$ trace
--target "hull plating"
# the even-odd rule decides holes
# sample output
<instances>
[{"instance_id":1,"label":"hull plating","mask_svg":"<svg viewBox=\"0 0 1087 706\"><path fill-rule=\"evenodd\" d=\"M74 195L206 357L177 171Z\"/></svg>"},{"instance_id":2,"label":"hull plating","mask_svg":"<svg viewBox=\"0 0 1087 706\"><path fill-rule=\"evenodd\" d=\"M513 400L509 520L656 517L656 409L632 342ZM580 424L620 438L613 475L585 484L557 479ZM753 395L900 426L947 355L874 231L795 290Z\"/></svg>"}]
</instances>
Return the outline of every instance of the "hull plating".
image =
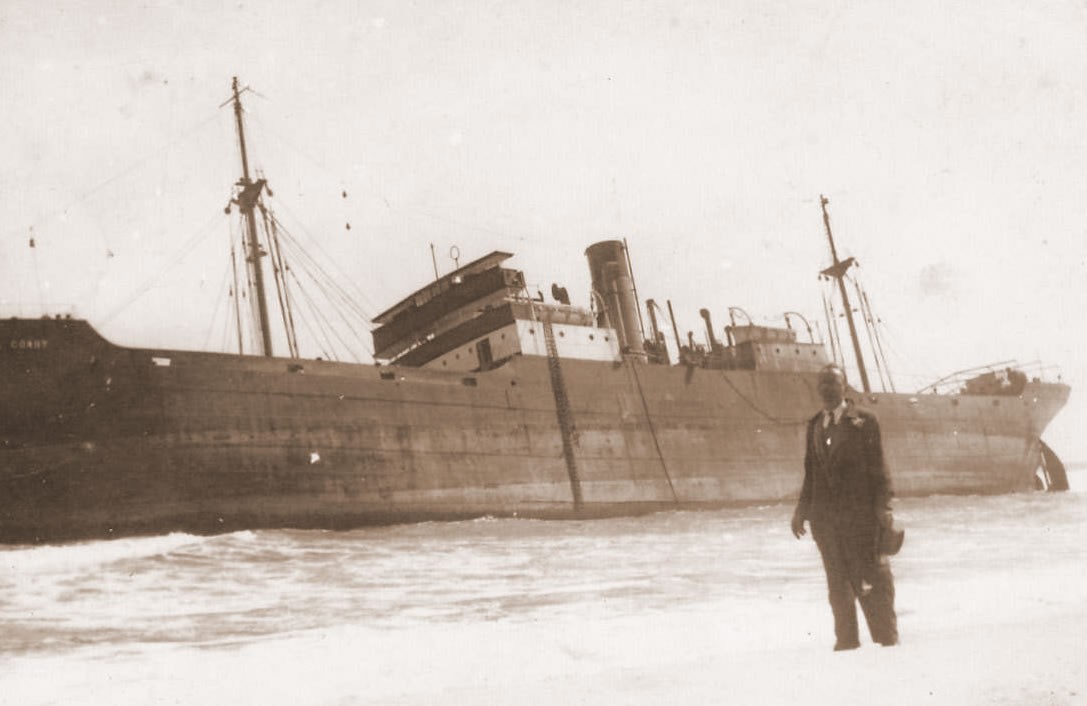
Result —
<instances>
[{"instance_id":1,"label":"hull plating","mask_svg":"<svg viewBox=\"0 0 1087 706\"><path fill-rule=\"evenodd\" d=\"M484 374L450 375L425 370L116 347L99 337L84 321L0 321L0 367L6 379L0 401L0 542L25 542L179 530L205 532L264 527L346 527L366 524L495 515L565 518L783 501L794 498L800 483L805 421L819 406L812 374L752 372L563 360L561 365L570 418L567 459L547 359L520 357ZM1020 397L876 394L857 401L878 414L897 492L901 495L1013 492L1033 488L1041 432L1068 399L1067 385L1030 383Z\"/></svg>"}]
</instances>

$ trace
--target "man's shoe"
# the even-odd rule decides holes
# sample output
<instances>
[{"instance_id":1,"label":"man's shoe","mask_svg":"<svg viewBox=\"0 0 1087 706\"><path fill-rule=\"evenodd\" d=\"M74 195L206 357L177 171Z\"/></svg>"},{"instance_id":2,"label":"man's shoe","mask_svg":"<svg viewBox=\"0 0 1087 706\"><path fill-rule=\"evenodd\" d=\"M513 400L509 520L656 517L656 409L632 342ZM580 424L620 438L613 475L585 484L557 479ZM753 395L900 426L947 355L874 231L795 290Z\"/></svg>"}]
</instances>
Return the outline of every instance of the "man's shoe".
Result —
<instances>
[{"instance_id":1,"label":"man's shoe","mask_svg":"<svg viewBox=\"0 0 1087 706\"><path fill-rule=\"evenodd\" d=\"M844 651L856 649L860 647L859 642L854 642L850 643L835 643L833 650L836 651Z\"/></svg>"}]
</instances>

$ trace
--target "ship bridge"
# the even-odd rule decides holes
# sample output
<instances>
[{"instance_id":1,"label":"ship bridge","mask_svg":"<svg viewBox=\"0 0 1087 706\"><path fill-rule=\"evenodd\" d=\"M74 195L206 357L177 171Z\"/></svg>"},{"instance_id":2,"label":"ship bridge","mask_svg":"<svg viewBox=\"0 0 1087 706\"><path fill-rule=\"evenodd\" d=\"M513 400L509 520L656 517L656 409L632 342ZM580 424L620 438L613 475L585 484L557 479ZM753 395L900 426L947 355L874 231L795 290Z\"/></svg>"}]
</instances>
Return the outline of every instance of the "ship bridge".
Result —
<instances>
[{"instance_id":1,"label":"ship bridge","mask_svg":"<svg viewBox=\"0 0 1087 706\"><path fill-rule=\"evenodd\" d=\"M378 327L373 332L375 358L396 365L433 368L459 372L479 371L493 368L516 355L543 356L554 355L566 359L621 361L620 347L614 329L598 326L594 313L585 308L528 297L523 272L501 266L512 254L494 251L438 279L413 293L375 318Z\"/></svg>"}]
</instances>

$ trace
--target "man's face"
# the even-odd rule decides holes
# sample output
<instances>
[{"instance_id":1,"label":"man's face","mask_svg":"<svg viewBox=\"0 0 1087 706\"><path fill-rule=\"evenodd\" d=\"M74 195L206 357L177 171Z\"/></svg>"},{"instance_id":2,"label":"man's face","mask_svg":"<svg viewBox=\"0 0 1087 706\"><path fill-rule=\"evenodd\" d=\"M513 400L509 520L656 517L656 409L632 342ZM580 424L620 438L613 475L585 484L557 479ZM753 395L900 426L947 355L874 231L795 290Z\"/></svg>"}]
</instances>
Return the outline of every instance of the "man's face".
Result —
<instances>
[{"instance_id":1,"label":"man's face","mask_svg":"<svg viewBox=\"0 0 1087 706\"><path fill-rule=\"evenodd\" d=\"M817 390L824 404L825 410L833 410L844 400L845 388L844 377L840 370L833 369L821 372L818 379Z\"/></svg>"}]
</instances>

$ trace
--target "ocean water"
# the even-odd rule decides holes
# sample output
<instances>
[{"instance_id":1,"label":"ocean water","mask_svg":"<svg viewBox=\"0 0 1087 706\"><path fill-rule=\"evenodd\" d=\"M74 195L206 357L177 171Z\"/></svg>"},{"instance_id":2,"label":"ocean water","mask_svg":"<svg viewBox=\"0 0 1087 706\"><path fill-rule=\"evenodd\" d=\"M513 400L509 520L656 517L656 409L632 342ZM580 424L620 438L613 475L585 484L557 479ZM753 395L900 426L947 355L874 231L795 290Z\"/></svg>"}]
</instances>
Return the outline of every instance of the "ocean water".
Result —
<instances>
[{"instance_id":1,"label":"ocean water","mask_svg":"<svg viewBox=\"0 0 1087 706\"><path fill-rule=\"evenodd\" d=\"M766 666L778 663L787 675L828 659L833 636L821 565L810 536L795 541L788 529L790 505L706 512L666 512L643 517L576 522L494 519L375 528L345 532L257 531L207 537L180 534L53 546L0 548L0 703L554 703L651 703L662 693L678 702L701 703L723 678L734 694L784 698L793 692ZM895 515L908 534L902 553L893 559L902 645L889 650L865 645L870 660L913 654L908 662L947 693L983 694L986 680L999 688L976 703L1020 703L1003 693L1021 684L997 665L974 681L946 661L967 658L979 634L996 655L1010 652L1009 665L1041 658L1029 645L1073 643L1087 626L1087 470L1074 470L1072 493L898 500ZM1044 703L1079 703L1087 694L1082 668L1061 666L1065 651L1049 659L1060 685ZM1024 673L1022 698L1032 703L1047 683ZM748 665L752 683L723 665Z\"/></svg>"}]
</instances>

